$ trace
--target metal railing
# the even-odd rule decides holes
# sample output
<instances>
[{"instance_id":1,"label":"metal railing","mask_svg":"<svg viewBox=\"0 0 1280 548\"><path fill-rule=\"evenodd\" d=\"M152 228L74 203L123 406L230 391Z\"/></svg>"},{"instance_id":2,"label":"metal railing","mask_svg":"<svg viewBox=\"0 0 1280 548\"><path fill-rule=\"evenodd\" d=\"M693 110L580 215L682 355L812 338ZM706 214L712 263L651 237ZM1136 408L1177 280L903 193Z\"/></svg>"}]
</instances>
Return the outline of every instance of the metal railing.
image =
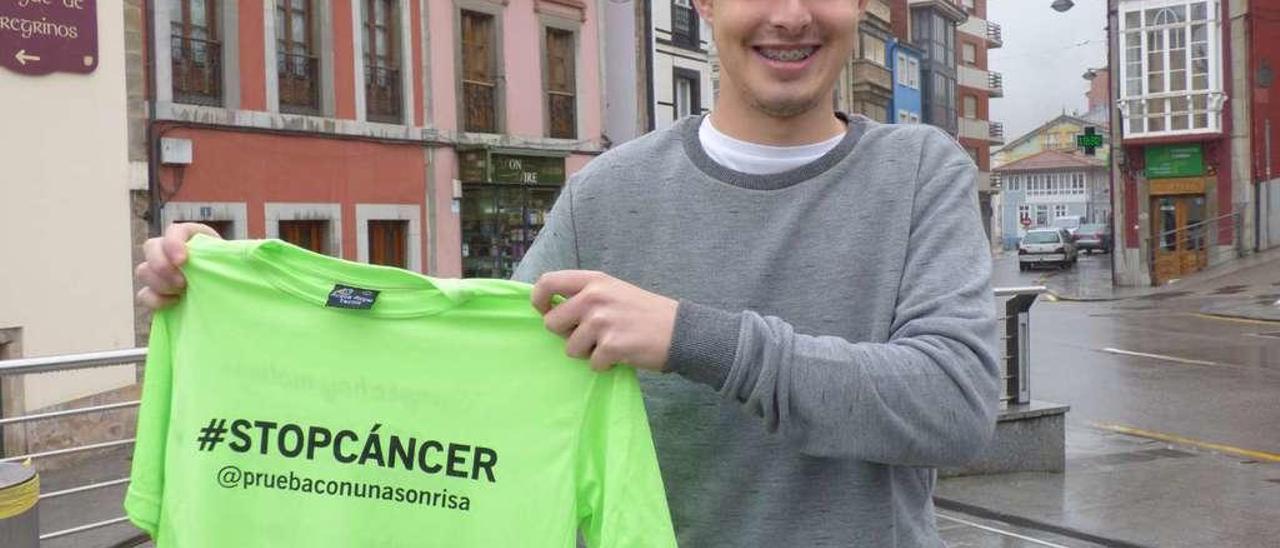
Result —
<instances>
[{"instance_id":1,"label":"metal railing","mask_svg":"<svg viewBox=\"0 0 1280 548\"><path fill-rule=\"evenodd\" d=\"M991 21L987 21L987 27L986 31L988 46L990 48L999 48L1003 46L1002 35L1002 30L1000 25Z\"/></svg>"},{"instance_id":2,"label":"metal railing","mask_svg":"<svg viewBox=\"0 0 1280 548\"><path fill-rule=\"evenodd\" d=\"M280 111L285 112L303 114L315 114L319 112L320 102L320 82L319 59L313 55L277 52L277 68Z\"/></svg>"},{"instance_id":3,"label":"metal railing","mask_svg":"<svg viewBox=\"0 0 1280 548\"><path fill-rule=\"evenodd\" d=\"M1030 340L1029 310L1039 295L1046 291L1043 286L995 288L996 299L1004 299L1002 313L997 318L1002 325L1001 368L1002 391L1000 402L1001 408L1030 402L1029 378ZM0 360L0 377L53 373L101 367L142 363L148 351L144 348L45 357ZM128 401L63 410L0 418L0 437L4 428L13 425L85 414L106 412L138 407L140 400ZM91 452L130 445L135 442L134 433L128 431L121 439L37 452L3 458L0 462L19 462L72 454ZM40 500L68 497L116 486L127 485L130 480L126 477L85 484L40 494ZM71 536L125 522L125 515L41 534L38 539L42 541ZM132 545L145 539L145 535L134 535L117 546Z\"/></svg>"},{"instance_id":4,"label":"metal railing","mask_svg":"<svg viewBox=\"0 0 1280 548\"><path fill-rule=\"evenodd\" d=\"M0 360L0 377L52 373L119 365L137 364L145 360L146 348L131 349L68 355ZM4 434L3 429L8 426L71 416L112 411L138 407L140 400L128 401L56 411L0 418L0 438ZM30 453L3 458L0 462L20 462L102 450L134 444L134 437L125 437L121 439ZM114 518L85 524L41 534L39 540L44 541L73 535L102 528L127 521L127 517L119 516ZM43 500L75 495L128 483L128 477L81 485L57 491L39 494L39 499Z\"/></svg>"},{"instance_id":5,"label":"metal railing","mask_svg":"<svg viewBox=\"0 0 1280 548\"><path fill-rule=\"evenodd\" d=\"M989 127L989 136L991 141L997 143L1004 143L1004 134L1002 122L990 122Z\"/></svg>"},{"instance_id":6,"label":"metal railing","mask_svg":"<svg viewBox=\"0 0 1280 548\"><path fill-rule=\"evenodd\" d=\"M172 79L174 100L183 103L221 106L223 102L222 79L222 48L219 42L175 34L171 38Z\"/></svg>"},{"instance_id":7,"label":"metal railing","mask_svg":"<svg viewBox=\"0 0 1280 548\"><path fill-rule=\"evenodd\" d=\"M367 118L372 121L397 124L403 123L401 77L401 71L394 67L365 65L365 81Z\"/></svg>"},{"instance_id":8,"label":"metal railing","mask_svg":"<svg viewBox=\"0 0 1280 548\"><path fill-rule=\"evenodd\" d=\"M1003 97L1003 78L1002 73L995 71L988 71L988 89L992 97Z\"/></svg>"}]
</instances>

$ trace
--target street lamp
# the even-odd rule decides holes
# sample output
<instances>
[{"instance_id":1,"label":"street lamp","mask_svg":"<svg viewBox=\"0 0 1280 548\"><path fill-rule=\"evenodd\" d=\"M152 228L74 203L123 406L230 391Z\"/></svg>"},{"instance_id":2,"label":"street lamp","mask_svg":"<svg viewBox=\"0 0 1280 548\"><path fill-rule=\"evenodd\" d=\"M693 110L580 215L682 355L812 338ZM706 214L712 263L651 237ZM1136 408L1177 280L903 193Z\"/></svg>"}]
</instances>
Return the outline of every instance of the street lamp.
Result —
<instances>
[{"instance_id":1,"label":"street lamp","mask_svg":"<svg viewBox=\"0 0 1280 548\"><path fill-rule=\"evenodd\" d=\"M1050 5L1053 9L1059 12L1064 12L1069 10L1074 6L1074 2L1071 0L1056 0Z\"/></svg>"}]
</instances>

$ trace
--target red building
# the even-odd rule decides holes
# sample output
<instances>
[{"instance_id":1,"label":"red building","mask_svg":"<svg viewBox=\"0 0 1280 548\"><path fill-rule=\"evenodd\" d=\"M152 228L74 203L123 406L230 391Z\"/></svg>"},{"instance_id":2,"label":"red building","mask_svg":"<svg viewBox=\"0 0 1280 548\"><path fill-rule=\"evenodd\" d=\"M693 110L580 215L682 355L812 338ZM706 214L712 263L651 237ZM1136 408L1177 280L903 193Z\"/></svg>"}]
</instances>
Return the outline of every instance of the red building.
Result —
<instances>
[{"instance_id":1,"label":"red building","mask_svg":"<svg viewBox=\"0 0 1280 548\"><path fill-rule=\"evenodd\" d=\"M315 251L350 260L391 265L440 276L508 277L541 227L541 222L569 175L603 151L600 57L595 3L582 0L275 0L134 2L127 11L127 35L137 54L130 80L136 189L147 188L147 216L152 231L173 221L202 221L232 238L281 238Z\"/></svg>"}]
</instances>

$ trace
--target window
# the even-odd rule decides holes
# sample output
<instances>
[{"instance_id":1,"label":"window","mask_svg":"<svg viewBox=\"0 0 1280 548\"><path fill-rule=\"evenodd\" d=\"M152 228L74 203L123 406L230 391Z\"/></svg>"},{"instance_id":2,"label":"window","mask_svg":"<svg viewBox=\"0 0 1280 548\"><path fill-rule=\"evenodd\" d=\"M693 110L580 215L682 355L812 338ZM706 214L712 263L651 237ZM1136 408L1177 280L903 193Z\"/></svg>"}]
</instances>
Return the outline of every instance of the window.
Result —
<instances>
[{"instance_id":1,"label":"window","mask_svg":"<svg viewBox=\"0 0 1280 548\"><path fill-rule=\"evenodd\" d=\"M194 219L190 220L175 220L174 223L200 223L210 227L224 240L229 240L235 238L234 225L234 221L228 220L213 220Z\"/></svg>"},{"instance_id":2,"label":"window","mask_svg":"<svg viewBox=\"0 0 1280 548\"><path fill-rule=\"evenodd\" d=\"M674 110L676 119L691 115L701 114L701 110L699 92L699 76L697 72L688 69L676 68L673 75L674 93Z\"/></svg>"},{"instance_id":3,"label":"window","mask_svg":"<svg viewBox=\"0 0 1280 548\"><path fill-rule=\"evenodd\" d=\"M699 18L690 0L672 0L671 7L671 21L672 27L671 32L673 44L689 49L700 50Z\"/></svg>"},{"instance_id":4,"label":"window","mask_svg":"<svg viewBox=\"0 0 1280 548\"><path fill-rule=\"evenodd\" d=\"M885 40L864 30L859 33L861 48L860 57L882 66L888 66L886 51L886 44Z\"/></svg>"},{"instance_id":5,"label":"window","mask_svg":"<svg viewBox=\"0 0 1280 548\"><path fill-rule=\"evenodd\" d=\"M897 112L897 118L896 123L901 124L906 124L910 122L911 113L902 109Z\"/></svg>"},{"instance_id":6,"label":"window","mask_svg":"<svg viewBox=\"0 0 1280 548\"><path fill-rule=\"evenodd\" d=\"M545 76L548 119L548 136L555 138L576 139L577 122L576 117L575 41L575 37L572 31L547 27L545 39L546 63Z\"/></svg>"},{"instance_id":7,"label":"window","mask_svg":"<svg viewBox=\"0 0 1280 548\"><path fill-rule=\"evenodd\" d=\"M221 106L223 100L222 79L222 50L216 0L169 0L173 94L175 102Z\"/></svg>"},{"instance_id":8,"label":"window","mask_svg":"<svg viewBox=\"0 0 1280 548\"><path fill-rule=\"evenodd\" d=\"M956 122L955 82L954 78L946 74L938 72L932 72L930 78L931 82L925 101L927 105L925 122L946 129L954 134Z\"/></svg>"},{"instance_id":9,"label":"window","mask_svg":"<svg viewBox=\"0 0 1280 548\"><path fill-rule=\"evenodd\" d=\"M1067 206L1063 204L1054 204L1054 219L1067 216L1068 212Z\"/></svg>"},{"instance_id":10,"label":"window","mask_svg":"<svg viewBox=\"0 0 1280 548\"><path fill-rule=\"evenodd\" d=\"M494 31L494 19L493 15L463 10L461 14L461 41L463 108L464 114L463 127L466 132L498 133L496 35Z\"/></svg>"},{"instance_id":11,"label":"window","mask_svg":"<svg viewBox=\"0 0 1280 548\"><path fill-rule=\"evenodd\" d=\"M976 46L971 43L964 43L962 46L962 60L967 64L976 64Z\"/></svg>"},{"instance_id":12,"label":"window","mask_svg":"<svg viewBox=\"0 0 1280 548\"><path fill-rule=\"evenodd\" d=\"M1030 209L1030 205L1019 205L1017 209L1018 211L1018 219L1020 223L1022 219L1029 219L1031 216Z\"/></svg>"},{"instance_id":13,"label":"window","mask_svg":"<svg viewBox=\"0 0 1280 548\"><path fill-rule=\"evenodd\" d=\"M280 110L284 112L307 113L313 114L319 111L319 59L316 55L314 16L314 7L311 0L276 0L275 27L277 51L277 67Z\"/></svg>"},{"instance_id":14,"label":"window","mask_svg":"<svg viewBox=\"0 0 1280 548\"><path fill-rule=\"evenodd\" d=\"M909 81L907 78L907 73L906 69L908 64L908 57L902 52L900 51L895 54L895 62L894 66L895 72L895 80L898 85L907 86Z\"/></svg>"},{"instance_id":15,"label":"window","mask_svg":"<svg viewBox=\"0 0 1280 548\"><path fill-rule=\"evenodd\" d=\"M404 268L408 268L407 249L408 221L400 220L369 220L368 225L368 237L369 263L374 264Z\"/></svg>"},{"instance_id":16,"label":"window","mask_svg":"<svg viewBox=\"0 0 1280 548\"><path fill-rule=\"evenodd\" d=\"M280 220L278 230L280 239L317 253L326 254L328 249L329 220Z\"/></svg>"},{"instance_id":17,"label":"window","mask_svg":"<svg viewBox=\"0 0 1280 548\"><path fill-rule=\"evenodd\" d=\"M1035 218L1035 226L1044 226L1049 224L1048 211L1048 205L1036 205Z\"/></svg>"},{"instance_id":18,"label":"window","mask_svg":"<svg viewBox=\"0 0 1280 548\"><path fill-rule=\"evenodd\" d=\"M871 119L878 122L884 123L888 122L888 109L883 105L867 102L861 102L861 113Z\"/></svg>"},{"instance_id":19,"label":"window","mask_svg":"<svg viewBox=\"0 0 1280 548\"><path fill-rule=\"evenodd\" d=\"M363 21L363 33L365 76L366 115L369 120L390 123L401 123L402 98L397 10L392 0L364 0Z\"/></svg>"},{"instance_id":20,"label":"window","mask_svg":"<svg viewBox=\"0 0 1280 548\"><path fill-rule=\"evenodd\" d=\"M1218 84L1220 57L1215 3L1202 0L1149 2L1157 5L1124 11L1122 19L1122 48L1120 108L1124 117L1125 136L1211 132L1220 130L1220 118L1224 97Z\"/></svg>"},{"instance_id":21,"label":"window","mask_svg":"<svg viewBox=\"0 0 1280 548\"><path fill-rule=\"evenodd\" d=\"M977 112L977 97L970 95L965 95L963 98L963 117L971 119L975 119L978 117Z\"/></svg>"},{"instance_id":22,"label":"window","mask_svg":"<svg viewBox=\"0 0 1280 548\"><path fill-rule=\"evenodd\" d=\"M919 61L915 58L899 52L897 56L897 61L895 67L897 84L914 89L919 89L920 71Z\"/></svg>"}]
</instances>

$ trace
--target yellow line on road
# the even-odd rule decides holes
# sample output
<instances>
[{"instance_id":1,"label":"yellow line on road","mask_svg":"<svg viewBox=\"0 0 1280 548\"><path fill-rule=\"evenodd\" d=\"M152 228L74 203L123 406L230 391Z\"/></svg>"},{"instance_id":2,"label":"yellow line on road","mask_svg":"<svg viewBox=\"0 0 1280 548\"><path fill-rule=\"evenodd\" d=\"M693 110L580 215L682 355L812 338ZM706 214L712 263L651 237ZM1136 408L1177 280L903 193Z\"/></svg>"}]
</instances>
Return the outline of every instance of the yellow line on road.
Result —
<instances>
[{"instance_id":1,"label":"yellow line on road","mask_svg":"<svg viewBox=\"0 0 1280 548\"><path fill-rule=\"evenodd\" d=\"M1188 438L1176 435L1150 431L1132 427L1108 423L1090 422L1093 427L1114 432L1168 442L1187 445L1221 453L1263 461L1280 463L1280 454L1246 449Z\"/></svg>"},{"instance_id":2,"label":"yellow line on road","mask_svg":"<svg viewBox=\"0 0 1280 548\"><path fill-rule=\"evenodd\" d=\"M1274 326L1280 326L1280 321L1254 319L1224 316L1202 313L1193 313L1192 315L1200 318L1224 321L1243 323L1258 324Z\"/></svg>"}]
</instances>

